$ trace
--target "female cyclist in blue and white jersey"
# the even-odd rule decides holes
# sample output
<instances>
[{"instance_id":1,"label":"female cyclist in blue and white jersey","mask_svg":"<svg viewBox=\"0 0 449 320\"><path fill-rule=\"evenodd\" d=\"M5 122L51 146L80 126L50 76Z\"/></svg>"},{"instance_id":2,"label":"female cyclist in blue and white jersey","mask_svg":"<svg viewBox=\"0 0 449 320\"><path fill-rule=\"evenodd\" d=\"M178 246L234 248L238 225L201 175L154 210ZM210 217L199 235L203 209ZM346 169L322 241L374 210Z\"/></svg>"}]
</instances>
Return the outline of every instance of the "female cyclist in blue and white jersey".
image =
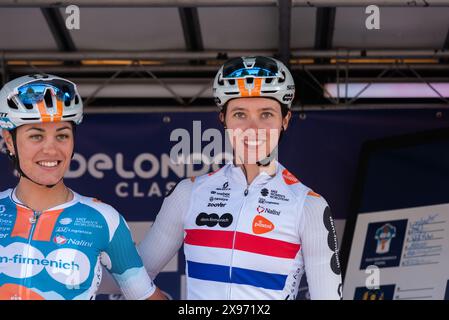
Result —
<instances>
[{"instance_id":1,"label":"female cyclist in blue and white jersey","mask_svg":"<svg viewBox=\"0 0 449 320\"><path fill-rule=\"evenodd\" d=\"M32 75L18 78L6 84L0 91L0 124L8 153L21 179L16 187L0 193L0 299L94 299L101 277L101 263L109 270L127 299L164 298L148 276L132 240L128 227L122 216L110 206L94 199L82 196L65 186L63 178L73 155L75 126L81 123L83 115L83 104L75 84L65 79L50 75Z\"/></svg>"}]
</instances>

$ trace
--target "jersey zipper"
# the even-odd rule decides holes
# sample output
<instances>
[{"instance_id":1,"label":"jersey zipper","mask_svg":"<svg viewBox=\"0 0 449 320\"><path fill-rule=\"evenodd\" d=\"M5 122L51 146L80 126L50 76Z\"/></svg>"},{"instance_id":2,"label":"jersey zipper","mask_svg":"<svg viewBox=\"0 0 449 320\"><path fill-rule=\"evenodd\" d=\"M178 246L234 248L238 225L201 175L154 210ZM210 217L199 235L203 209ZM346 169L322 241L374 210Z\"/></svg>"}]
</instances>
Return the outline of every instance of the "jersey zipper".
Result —
<instances>
[{"instance_id":1,"label":"jersey zipper","mask_svg":"<svg viewBox=\"0 0 449 320\"><path fill-rule=\"evenodd\" d=\"M244 196L245 196L240 208L235 226L233 237L232 248L231 258L230 269L229 273L230 279L228 295L228 300L232 299L231 298L232 284L231 278L232 280L232 273L233 263L234 251L236 235L240 217L244 206L245 205L247 200L247 196L249 192L249 186L250 188L249 184L244 191Z\"/></svg>"},{"instance_id":2,"label":"jersey zipper","mask_svg":"<svg viewBox=\"0 0 449 320\"><path fill-rule=\"evenodd\" d=\"M33 211L33 217L31 217L29 221L32 226L30 232L28 240L28 246L26 255L25 259L29 259L29 252L31 245L32 240L34 233L38 220L42 213L43 212L37 211ZM26 277L24 277L25 286L27 287L31 287L31 281ZM25 274L26 276L28 273L29 269L29 265L30 264L26 263ZM28 262L28 261L29 260L25 261Z\"/></svg>"},{"instance_id":3,"label":"jersey zipper","mask_svg":"<svg viewBox=\"0 0 449 320\"><path fill-rule=\"evenodd\" d=\"M240 208L236 223L233 237L232 250L231 258L230 273L229 275L231 280L232 277L232 273L233 263L234 252L235 242L237 230L239 223L240 217L242 213L242 210L247 202L249 191L255 184L255 183L260 176L257 176L246 188L243 193L244 195L244 199ZM232 283L233 282L230 282L228 296L228 300L230 300L231 299Z\"/></svg>"}]
</instances>

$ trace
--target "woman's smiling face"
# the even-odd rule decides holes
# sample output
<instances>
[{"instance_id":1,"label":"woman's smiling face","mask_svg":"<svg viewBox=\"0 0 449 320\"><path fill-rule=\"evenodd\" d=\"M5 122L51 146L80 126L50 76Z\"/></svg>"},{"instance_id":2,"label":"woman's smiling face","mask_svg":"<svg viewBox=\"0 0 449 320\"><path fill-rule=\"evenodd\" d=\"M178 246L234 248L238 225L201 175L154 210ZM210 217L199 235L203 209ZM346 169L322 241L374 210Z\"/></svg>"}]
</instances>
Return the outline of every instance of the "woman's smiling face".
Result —
<instances>
[{"instance_id":1,"label":"woman's smiling face","mask_svg":"<svg viewBox=\"0 0 449 320\"><path fill-rule=\"evenodd\" d=\"M279 102L273 99L267 98L239 98L230 100L227 106L226 115L221 114L231 138L231 142L235 153L236 160L246 164L254 164L266 158L273 150L277 146L281 129L286 130L291 116L289 112L285 118L282 117L281 106Z\"/></svg>"},{"instance_id":2,"label":"woman's smiling face","mask_svg":"<svg viewBox=\"0 0 449 320\"><path fill-rule=\"evenodd\" d=\"M72 156L74 145L74 139L72 125L70 122L57 122L55 123L27 124L17 128L16 141L18 151L21 170L32 180L43 185L52 185L58 183L63 177L69 167ZM13 144L11 135L8 133L4 137L9 151L16 155Z\"/></svg>"}]
</instances>

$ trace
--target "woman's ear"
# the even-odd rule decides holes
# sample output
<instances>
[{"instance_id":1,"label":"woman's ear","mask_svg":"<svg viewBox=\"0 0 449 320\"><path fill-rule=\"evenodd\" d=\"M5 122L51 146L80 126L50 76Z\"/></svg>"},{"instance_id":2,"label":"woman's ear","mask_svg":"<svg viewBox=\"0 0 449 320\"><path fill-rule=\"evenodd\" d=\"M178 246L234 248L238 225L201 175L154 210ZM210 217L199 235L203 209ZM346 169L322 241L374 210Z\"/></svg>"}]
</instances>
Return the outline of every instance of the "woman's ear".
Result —
<instances>
[{"instance_id":1,"label":"woman's ear","mask_svg":"<svg viewBox=\"0 0 449 320\"><path fill-rule=\"evenodd\" d=\"M291 111L288 111L287 115L283 118L282 122L282 126L284 130L285 131L286 131L289 125L289 123L291 119L291 115L292 115Z\"/></svg>"},{"instance_id":2,"label":"woman's ear","mask_svg":"<svg viewBox=\"0 0 449 320\"><path fill-rule=\"evenodd\" d=\"M226 128L225 119L224 114L225 113L221 112L219 114L219 120L223 125L226 130Z\"/></svg>"},{"instance_id":3,"label":"woman's ear","mask_svg":"<svg viewBox=\"0 0 449 320\"><path fill-rule=\"evenodd\" d=\"M2 133L6 146L8 150L11 155L15 155L14 145L12 136L10 132L8 130L2 129Z\"/></svg>"}]
</instances>

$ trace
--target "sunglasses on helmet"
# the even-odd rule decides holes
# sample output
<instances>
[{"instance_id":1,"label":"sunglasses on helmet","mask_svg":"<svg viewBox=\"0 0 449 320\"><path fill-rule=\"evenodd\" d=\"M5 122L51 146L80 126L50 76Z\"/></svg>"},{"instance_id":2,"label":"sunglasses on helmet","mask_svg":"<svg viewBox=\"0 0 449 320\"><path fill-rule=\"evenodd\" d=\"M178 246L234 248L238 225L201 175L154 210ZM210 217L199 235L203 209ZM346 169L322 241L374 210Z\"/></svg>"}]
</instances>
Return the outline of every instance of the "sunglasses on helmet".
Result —
<instances>
[{"instance_id":1,"label":"sunglasses on helmet","mask_svg":"<svg viewBox=\"0 0 449 320\"><path fill-rule=\"evenodd\" d=\"M223 78L243 78L247 76L262 77L276 77L278 73L278 68L277 63L273 60L269 58L265 57L257 56L252 66L248 68L246 67L242 58L237 58L231 59L226 62L223 67Z\"/></svg>"},{"instance_id":2,"label":"sunglasses on helmet","mask_svg":"<svg viewBox=\"0 0 449 320\"><path fill-rule=\"evenodd\" d=\"M58 100L65 102L69 102L75 98L76 92L74 84L70 82L64 80L58 79L48 80L50 81L38 80L28 83L17 88L17 96L23 104L31 104L40 102L43 100L48 89L52 89L54 93Z\"/></svg>"}]
</instances>

